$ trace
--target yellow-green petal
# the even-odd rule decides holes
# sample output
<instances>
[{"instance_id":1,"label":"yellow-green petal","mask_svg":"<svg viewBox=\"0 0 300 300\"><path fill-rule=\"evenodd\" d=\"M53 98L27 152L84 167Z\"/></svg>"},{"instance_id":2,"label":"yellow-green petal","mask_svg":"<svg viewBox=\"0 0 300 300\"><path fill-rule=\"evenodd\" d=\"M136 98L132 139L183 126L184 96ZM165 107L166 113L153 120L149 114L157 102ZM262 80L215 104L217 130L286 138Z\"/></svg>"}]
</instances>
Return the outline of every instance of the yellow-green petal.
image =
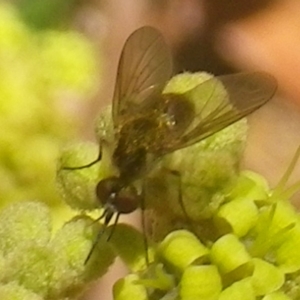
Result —
<instances>
[{"instance_id":1,"label":"yellow-green petal","mask_svg":"<svg viewBox=\"0 0 300 300\"><path fill-rule=\"evenodd\" d=\"M49 241L51 234L51 225L50 212L47 206L41 202L33 201L29 201L27 202L19 202L11 204L1 211L0 216L0 249L4 255L10 254L16 250L32 245L39 246L45 246Z\"/></svg>"},{"instance_id":2,"label":"yellow-green petal","mask_svg":"<svg viewBox=\"0 0 300 300\"><path fill-rule=\"evenodd\" d=\"M64 150L61 155L57 173L57 179L59 190L66 203L73 208L78 209L85 209L89 210L97 208L101 208L101 204L96 197L95 188L100 178L105 177L106 173L105 174L104 160L101 161L90 167L81 169L73 170L63 169L66 167L79 167L92 162L98 157L99 151L99 145L89 143L83 144L75 145Z\"/></svg>"},{"instance_id":3,"label":"yellow-green petal","mask_svg":"<svg viewBox=\"0 0 300 300\"><path fill-rule=\"evenodd\" d=\"M32 245L26 248L16 249L13 254L8 260L8 265L6 269L6 280L9 280L11 282L17 282L25 288L45 297L49 294L50 285L51 277L53 274L56 267L54 263L54 259L55 255L49 248Z\"/></svg>"},{"instance_id":4,"label":"yellow-green petal","mask_svg":"<svg viewBox=\"0 0 300 300\"><path fill-rule=\"evenodd\" d=\"M243 170L240 174L236 184L233 189L233 190L230 191L230 198L234 200L235 199L242 198L240 197L251 199L256 201L266 199L268 195L269 191L269 187L267 182L265 178L262 176L254 172L247 170Z\"/></svg>"},{"instance_id":5,"label":"yellow-green petal","mask_svg":"<svg viewBox=\"0 0 300 300\"><path fill-rule=\"evenodd\" d=\"M293 300L293 299L287 296L287 295L280 291L276 292L275 292L265 296L262 300Z\"/></svg>"},{"instance_id":6,"label":"yellow-green petal","mask_svg":"<svg viewBox=\"0 0 300 300\"><path fill-rule=\"evenodd\" d=\"M294 206L290 203L285 201L278 201L276 204L276 208L274 214L271 224L271 228L269 230L271 234L273 233L275 234L280 230L292 225L296 223L298 219L297 213Z\"/></svg>"},{"instance_id":7,"label":"yellow-green petal","mask_svg":"<svg viewBox=\"0 0 300 300\"><path fill-rule=\"evenodd\" d=\"M147 273L152 275L149 277L144 277L138 281L140 282L141 284L148 288L155 289L157 289L161 291L168 291L173 290L176 284L175 283L175 278L172 274L168 274L166 270L163 265L163 264L158 263L160 264L154 264L148 267L147 272Z\"/></svg>"},{"instance_id":8,"label":"yellow-green petal","mask_svg":"<svg viewBox=\"0 0 300 300\"><path fill-rule=\"evenodd\" d=\"M247 265L251 264L251 257L247 251L243 243L239 241L239 240L235 235L231 234L227 234L216 241L213 245L211 249L211 259L214 264L218 266L219 270L224 274L231 272L239 268L248 268Z\"/></svg>"},{"instance_id":9,"label":"yellow-green petal","mask_svg":"<svg viewBox=\"0 0 300 300\"><path fill-rule=\"evenodd\" d=\"M258 210L253 200L248 198L241 198L236 200L231 201L221 206L216 215L215 220L217 226L225 222L229 224L233 232L236 236L241 237L247 234L250 229L254 226L257 220L258 216Z\"/></svg>"},{"instance_id":10,"label":"yellow-green petal","mask_svg":"<svg viewBox=\"0 0 300 300\"><path fill-rule=\"evenodd\" d=\"M255 292L254 291L251 283L251 279L247 278L244 279L234 283L223 291L220 295L218 299L219 300L256 300Z\"/></svg>"},{"instance_id":11,"label":"yellow-green petal","mask_svg":"<svg viewBox=\"0 0 300 300\"><path fill-rule=\"evenodd\" d=\"M114 300L133 300L137 299L140 300L148 300L148 297L146 289L143 285L138 283L139 282L139 278L136 274L131 274L127 276L126 277L119 280L114 284L113 290L113 294Z\"/></svg>"},{"instance_id":12,"label":"yellow-green petal","mask_svg":"<svg viewBox=\"0 0 300 300\"><path fill-rule=\"evenodd\" d=\"M198 239L195 235L185 230L178 230L169 234L163 241L160 245L158 251L163 260L172 266L181 271L183 271L186 267L190 265L197 260L199 262L204 260L208 258L209 251Z\"/></svg>"},{"instance_id":13,"label":"yellow-green petal","mask_svg":"<svg viewBox=\"0 0 300 300\"><path fill-rule=\"evenodd\" d=\"M179 293L182 300L199 300L197 299L206 300L217 300L220 293L222 289L222 282L218 270L216 266L208 265L202 266L190 266L186 268L182 275L180 283L180 289Z\"/></svg>"},{"instance_id":14,"label":"yellow-green petal","mask_svg":"<svg viewBox=\"0 0 300 300\"><path fill-rule=\"evenodd\" d=\"M102 228L99 224L95 223L89 218L85 216L77 216L64 225L56 234L51 242L51 249L55 254L54 262L55 266L58 266L51 278L51 284L53 287L53 294L57 289L58 293L68 286L68 290L75 289L76 284L83 284L84 281L90 281L99 277L105 274L114 261L116 255L109 243L107 241L106 236L99 240L98 243L87 264L84 263L98 234ZM84 280L81 278L84 272Z\"/></svg>"},{"instance_id":15,"label":"yellow-green petal","mask_svg":"<svg viewBox=\"0 0 300 300\"><path fill-rule=\"evenodd\" d=\"M265 295L273 292L277 290L284 284L285 278L284 273L280 269L269 263L261 259L254 258L253 261L254 267L254 271L252 277L252 284L256 295Z\"/></svg>"},{"instance_id":16,"label":"yellow-green petal","mask_svg":"<svg viewBox=\"0 0 300 300\"><path fill-rule=\"evenodd\" d=\"M300 226L298 223L295 227L290 230L288 234L286 239L283 242L278 248L275 253L276 257L276 263L279 267L284 273L292 273L296 271L300 270L300 250L299 252L300 246Z\"/></svg>"},{"instance_id":17,"label":"yellow-green petal","mask_svg":"<svg viewBox=\"0 0 300 300\"><path fill-rule=\"evenodd\" d=\"M15 282L10 282L12 283L2 284L0 286L0 299L3 300L43 300L46 299L39 295L34 293L31 291L26 289L21 285L19 285Z\"/></svg>"},{"instance_id":18,"label":"yellow-green petal","mask_svg":"<svg viewBox=\"0 0 300 300\"><path fill-rule=\"evenodd\" d=\"M120 257L129 269L136 272L145 269L147 266L147 260L144 236L141 232L130 226L126 224L118 224L115 228L112 236L109 242ZM148 257L150 264L153 260L153 250L148 243L147 248ZM108 231L112 230L114 224L108 228Z\"/></svg>"}]
</instances>

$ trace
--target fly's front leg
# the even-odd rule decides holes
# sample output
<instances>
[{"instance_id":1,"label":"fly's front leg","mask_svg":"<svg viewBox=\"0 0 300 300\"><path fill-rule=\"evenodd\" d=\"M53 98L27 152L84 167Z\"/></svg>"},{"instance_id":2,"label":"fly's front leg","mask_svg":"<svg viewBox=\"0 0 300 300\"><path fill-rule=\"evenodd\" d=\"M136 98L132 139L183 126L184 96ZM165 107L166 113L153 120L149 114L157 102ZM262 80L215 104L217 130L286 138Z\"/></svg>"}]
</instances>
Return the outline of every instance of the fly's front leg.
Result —
<instances>
[{"instance_id":1,"label":"fly's front leg","mask_svg":"<svg viewBox=\"0 0 300 300\"><path fill-rule=\"evenodd\" d=\"M70 167L64 167L61 169L66 170L78 170L88 168L92 166L98 162L101 161L102 157L103 144L107 144L108 143L104 140L100 140L99 145L99 153L97 158L91 162L87 164L82 166Z\"/></svg>"}]
</instances>

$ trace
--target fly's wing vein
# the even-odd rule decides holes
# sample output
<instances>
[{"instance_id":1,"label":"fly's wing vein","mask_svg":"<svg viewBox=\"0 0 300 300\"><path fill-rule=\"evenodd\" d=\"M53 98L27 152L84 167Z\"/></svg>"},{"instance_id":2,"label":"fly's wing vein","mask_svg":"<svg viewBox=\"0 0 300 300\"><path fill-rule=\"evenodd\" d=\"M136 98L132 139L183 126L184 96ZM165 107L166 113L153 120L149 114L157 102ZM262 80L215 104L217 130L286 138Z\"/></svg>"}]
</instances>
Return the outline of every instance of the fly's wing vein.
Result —
<instances>
[{"instance_id":1,"label":"fly's wing vein","mask_svg":"<svg viewBox=\"0 0 300 300\"><path fill-rule=\"evenodd\" d=\"M172 61L170 52L160 32L153 28L146 26L135 31L127 40L122 51L119 63L115 88L113 99L112 114L114 125L117 128L125 117L133 114L144 106L146 102L150 100L153 95L160 95L165 84L170 78L172 73Z\"/></svg>"},{"instance_id":2,"label":"fly's wing vein","mask_svg":"<svg viewBox=\"0 0 300 300\"><path fill-rule=\"evenodd\" d=\"M208 80L200 84L191 90L182 95L189 101L193 101L195 105L195 116L186 130L176 139L162 146L161 153L166 154L182 148L184 148L196 143L208 137L250 114L263 105L272 98L276 91L277 87L277 83L274 77L266 73L260 72L254 72L252 73L242 73L217 77Z\"/></svg>"}]
</instances>

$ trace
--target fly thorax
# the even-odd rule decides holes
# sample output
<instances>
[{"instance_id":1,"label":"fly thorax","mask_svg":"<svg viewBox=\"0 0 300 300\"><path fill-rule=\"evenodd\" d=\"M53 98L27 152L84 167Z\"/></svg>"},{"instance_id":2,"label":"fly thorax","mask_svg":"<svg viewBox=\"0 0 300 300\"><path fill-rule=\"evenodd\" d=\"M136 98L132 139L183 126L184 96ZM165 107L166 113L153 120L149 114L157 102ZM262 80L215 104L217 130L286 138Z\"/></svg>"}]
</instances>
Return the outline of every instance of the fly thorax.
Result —
<instances>
[{"instance_id":1,"label":"fly thorax","mask_svg":"<svg viewBox=\"0 0 300 300\"><path fill-rule=\"evenodd\" d=\"M118 151L121 149L117 148L113 155L113 160L114 164L118 167L119 171L119 175L125 180L123 181L130 182L136 180L144 171L146 167L146 163L147 153L146 149L144 147L134 148L134 147L128 151L124 152L122 151Z\"/></svg>"},{"instance_id":2,"label":"fly thorax","mask_svg":"<svg viewBox=\"0 0 300 300\"><path fill-rule=\"evenodd\" d=\"M149 117L145 116L130 121L123 125L119 133L118 143L117 144L112 157L114 165L119 169L119 173L122 178L128 178L129 181L134 180L138 177L143 173L146 167L146 163L147 153L151 151L152 144L156 137L155 135L156 133L157 124L154 119Z\"/></svg>"},{"instance_id":3,"label":"fly thorax","mask_svg":"<svg viewBox=\"0 0 300 300\"><path fill-rule=\"evenodd\" d=\"M151 142L156 132L157 128L157 122L153 113L145 114L141 116L129 121L123 125L119 132L119 136L118 147L126 147L126 149L137 147L141 147L142 146L146 148Z\"/></svg>"}]
</instances>

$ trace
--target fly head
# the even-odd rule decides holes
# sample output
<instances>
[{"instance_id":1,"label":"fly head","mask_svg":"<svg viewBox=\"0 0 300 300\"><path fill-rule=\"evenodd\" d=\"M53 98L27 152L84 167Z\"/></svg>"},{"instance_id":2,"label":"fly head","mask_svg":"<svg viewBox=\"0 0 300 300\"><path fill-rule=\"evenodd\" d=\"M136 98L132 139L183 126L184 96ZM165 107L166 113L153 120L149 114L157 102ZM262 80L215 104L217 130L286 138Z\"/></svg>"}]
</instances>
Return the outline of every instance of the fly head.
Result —
<instances>
[{"instance_id":1,"label":"fly head","mask_svg":"<svg viewBox=\"0 0 300 300\"><path fill-rule=\"evenodd\" d=\"M137 209L140 203L140 197L137 192L136 188L131 185L127 185L120 177L113 176L102 180L97 184L96 189L96 193L97 197L102 204L104 208L105 218L105 224L108 224L111 218L115 214L129 214Z\"/></svg>"}]
</instances>

